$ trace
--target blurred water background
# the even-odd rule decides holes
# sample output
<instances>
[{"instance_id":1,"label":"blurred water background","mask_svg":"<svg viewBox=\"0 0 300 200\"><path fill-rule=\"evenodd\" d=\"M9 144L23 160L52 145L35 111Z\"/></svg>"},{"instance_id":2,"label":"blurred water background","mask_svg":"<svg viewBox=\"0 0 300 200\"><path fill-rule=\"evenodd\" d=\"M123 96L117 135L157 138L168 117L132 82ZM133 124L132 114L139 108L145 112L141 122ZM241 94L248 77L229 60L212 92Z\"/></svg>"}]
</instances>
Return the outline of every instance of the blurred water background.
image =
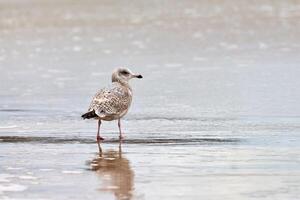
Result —
<instances>
[{"instance_id":1,"label":"blurred water background","mask_svg":"<svg viewBox=\"0 0 300 200\"><path fill-rule=\"evenodd\" d=\"M226 1L193 0L189 1L156 0L150 1L60 0L0 0L0 199L218 199L287 199L294 200L300 198L300 95L299 91L300 83L300 2L296 0ZM102 154L98 154L98 147L95 140L97 122L81 120L80 115L86 111L92 97L97 90L109 84L112 70L119 66L125 66L143 75L145 79L132 81L134 100L130 111L123 121L126 139L122 145L116 141L118 135L117 122L103 123L102 132L107 141L101 144Z\"/></svg>"}]
</instances>

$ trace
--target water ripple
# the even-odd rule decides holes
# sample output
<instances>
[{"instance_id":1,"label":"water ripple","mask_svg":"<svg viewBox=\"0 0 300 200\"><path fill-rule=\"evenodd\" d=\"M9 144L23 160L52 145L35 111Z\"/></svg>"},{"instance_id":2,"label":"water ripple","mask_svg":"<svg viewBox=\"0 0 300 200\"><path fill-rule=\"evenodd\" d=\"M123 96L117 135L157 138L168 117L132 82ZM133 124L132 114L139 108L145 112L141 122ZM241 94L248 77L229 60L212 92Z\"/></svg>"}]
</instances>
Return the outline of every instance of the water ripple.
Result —
<instances>
[{"instance_id":1,"label":"water ripple","mask_svg":"<svg viewBox=\"0 0 300 200\"><path fill-rule=\"evenodd\" d=\"M217 144L236 143L240 141L239 139L233 138L228 139L220 138L142 138L140 139L127 139L123 140L123 143L132 144L187 144L185 145L192 144ZM83 144L96 143L95 139L84 138L72 137L74 138L56 137L40 137L14 136L0 136L0 143L55 143L81 143ZM117 139L107 139L102 142L105 143L117 143L120 141Z\"/></svg>"}]
</instances>

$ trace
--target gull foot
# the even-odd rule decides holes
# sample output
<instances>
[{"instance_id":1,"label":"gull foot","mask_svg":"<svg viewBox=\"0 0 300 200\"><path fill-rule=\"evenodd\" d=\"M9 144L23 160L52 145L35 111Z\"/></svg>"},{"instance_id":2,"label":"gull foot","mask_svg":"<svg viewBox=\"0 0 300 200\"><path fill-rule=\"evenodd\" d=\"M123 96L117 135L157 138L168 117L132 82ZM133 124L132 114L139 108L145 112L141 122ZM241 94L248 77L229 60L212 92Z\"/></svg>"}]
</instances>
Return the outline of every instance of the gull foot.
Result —
<instances>
[{"instance_id":1,"label":"gull foot","mask_svg":"<svg viewBox=\"0 0 300 200\"><path fill-rule=\"evenodd\" d=\"M104 140L104 138L99 136L96 137L96 138L98 142Z\"/></svg>"}]
</instances>

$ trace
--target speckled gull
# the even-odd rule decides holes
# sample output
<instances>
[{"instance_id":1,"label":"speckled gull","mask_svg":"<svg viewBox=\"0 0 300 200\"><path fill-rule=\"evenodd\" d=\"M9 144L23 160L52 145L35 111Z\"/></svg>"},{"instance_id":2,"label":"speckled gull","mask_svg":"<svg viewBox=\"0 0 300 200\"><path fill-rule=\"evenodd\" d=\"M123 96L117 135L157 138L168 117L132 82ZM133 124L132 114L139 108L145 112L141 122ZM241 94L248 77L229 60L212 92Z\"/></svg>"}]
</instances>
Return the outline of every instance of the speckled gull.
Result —
<instances>
[{"instance_id":1,"label":"speckled gull","mask_svg":"<svg viewBox=\"0 0 300 200\"><path fill-rule=\"evenodd\" d=\"M98 120L97 142L104 139L100 135L101 120L107 121L118 120L119 134L119 138L123 139L121 128L121 124L120 120L128 111L131 104L132 98L132 89L129 84L129 80L133 78L142 78L142 75L138 74L133 74L129 69L123 68L118 68L113 72L112 77L112 83L109 87L101 89L94 97L89 107L88 112L82 115L82 119L94 119Z\"/></svg>"}]
</instances>

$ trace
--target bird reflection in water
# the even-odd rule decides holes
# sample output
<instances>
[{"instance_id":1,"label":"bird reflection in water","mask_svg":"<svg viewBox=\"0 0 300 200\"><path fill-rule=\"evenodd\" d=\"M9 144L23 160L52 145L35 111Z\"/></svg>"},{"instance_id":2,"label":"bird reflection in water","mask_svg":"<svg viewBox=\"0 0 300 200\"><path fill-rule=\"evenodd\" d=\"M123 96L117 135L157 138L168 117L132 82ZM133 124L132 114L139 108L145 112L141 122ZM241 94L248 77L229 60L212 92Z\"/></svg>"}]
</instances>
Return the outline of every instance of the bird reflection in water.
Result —
<instances>
[{"instance_id":1,"label":"bird reflection in water","mask_svg":"<svg viewBox=\"0 0 300 200\"><path fill-rule=\"evenodd\" d=\"M99 175L103 181L102 187L100 189L101 191L105 191L114 193L116 199L128 200L132 198L133 182L134 173L130 167L129 160L122 156L122 144L120 140L118 151L113 150L103 151L101 146L101 142L99 140L98 144L99 154L96 158L92 160L90 164L91 166L91 170L95 171Z\"/></svg>"}]
</instances>

